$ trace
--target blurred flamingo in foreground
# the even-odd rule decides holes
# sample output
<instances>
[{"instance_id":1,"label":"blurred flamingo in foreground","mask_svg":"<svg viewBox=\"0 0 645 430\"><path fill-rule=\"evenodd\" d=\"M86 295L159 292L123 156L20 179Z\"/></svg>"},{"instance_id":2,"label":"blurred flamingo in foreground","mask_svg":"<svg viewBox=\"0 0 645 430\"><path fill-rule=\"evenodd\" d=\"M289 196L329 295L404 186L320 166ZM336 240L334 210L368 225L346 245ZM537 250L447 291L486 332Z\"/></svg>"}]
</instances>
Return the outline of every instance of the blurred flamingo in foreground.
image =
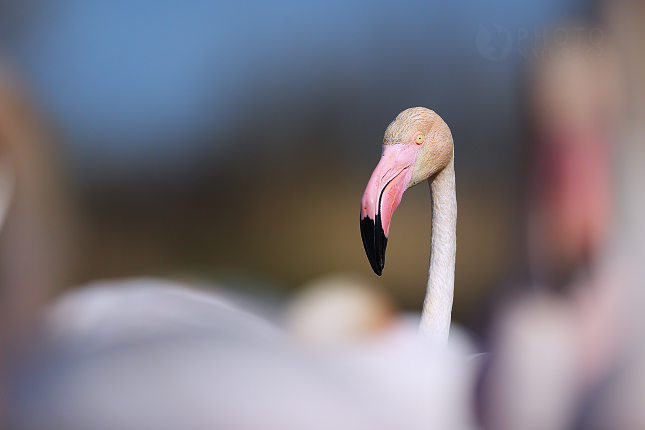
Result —
<instances>
[{"instance_id":1,"label":"blurred flamingo in foreground","mask_svg":"<svg viewBox=\"0 0 645 430\"><path fill-rule=\"evenodd\" d=\"M633 255L616 236L618 224L614 218L615 174L624 168L613 165L616 147L622 98L621 80L612 47L607 41L603 42L602 51L590 44L590 34L580 23L554 28L546 39L551 42L530 69L528 90L529 120L533 143L527 170L527 223L528 275L523 287L531 290L496 312L491 337L493 357L483 384L482 397L485 424L492 429L533 429L599 428L589 418L596 408L593 403L625 357L630 330L628 298L630 286L641 282L634 272ZM578 31L578 38L563 45L555 42L554 34L561 30ZM613 423L607 428L623 428Z\"/></svg>"}]
</instances>

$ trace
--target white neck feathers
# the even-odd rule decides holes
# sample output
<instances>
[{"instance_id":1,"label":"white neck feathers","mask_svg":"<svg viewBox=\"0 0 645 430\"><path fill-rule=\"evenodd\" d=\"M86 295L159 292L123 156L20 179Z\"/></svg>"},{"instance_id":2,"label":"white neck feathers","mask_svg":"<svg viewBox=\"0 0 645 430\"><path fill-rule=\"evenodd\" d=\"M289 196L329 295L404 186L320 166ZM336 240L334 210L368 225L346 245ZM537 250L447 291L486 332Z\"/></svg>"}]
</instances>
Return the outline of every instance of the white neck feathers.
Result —
<instances>
[{"instance_id":1,"label":"white neck feathers","mask_svg":"<svg viewBox=\"0 0 645 430\"><path fill-rule=\"evenodd\" d=\"M443 343L447 342L451 319L451 315L454 291L454 283L456 248L456 231L457 209L454 163L452 156L449 164L433 178L429 179L432 197L432 222L431 253L428 271L428 278L419 331L421 337Z\"/></svg>"}]
</instances>

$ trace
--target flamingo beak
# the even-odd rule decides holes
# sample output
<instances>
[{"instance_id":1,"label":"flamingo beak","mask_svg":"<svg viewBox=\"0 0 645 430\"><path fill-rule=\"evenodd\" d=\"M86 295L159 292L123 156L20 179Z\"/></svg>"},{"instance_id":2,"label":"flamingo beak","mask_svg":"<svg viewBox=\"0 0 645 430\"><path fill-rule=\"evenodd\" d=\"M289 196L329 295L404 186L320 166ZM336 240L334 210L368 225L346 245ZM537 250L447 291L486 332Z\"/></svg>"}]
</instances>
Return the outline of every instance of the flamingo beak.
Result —
<instances>
[{"instance_id":1,"label":"flamingo beak","mask_svg":"<svg viewBox=\"0 0 645 430\"><path fill-rule=\"evenodd\" d=\"M387 244L391 218L410 182L419 145L411 144L391 144L383 146L382 156L369 181L361 201L360 226L363 244L369 261L372 268L377 275L381 276L385 260L385 252Z\"/></svg>"}]
</instances>

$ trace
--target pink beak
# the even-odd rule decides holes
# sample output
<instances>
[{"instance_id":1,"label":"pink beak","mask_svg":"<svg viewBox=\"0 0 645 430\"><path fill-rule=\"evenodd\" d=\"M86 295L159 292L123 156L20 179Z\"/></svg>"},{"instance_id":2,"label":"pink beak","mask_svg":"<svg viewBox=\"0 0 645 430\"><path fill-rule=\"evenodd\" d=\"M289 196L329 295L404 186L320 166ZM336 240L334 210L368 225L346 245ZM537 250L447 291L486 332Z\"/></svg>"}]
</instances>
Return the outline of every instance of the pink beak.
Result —
<instances>
[{"instance_id":1,"label":"pink beak","mask_svg":"<svg viewBox=\"0 0 645 430\"><path fill-rule=\"evenodd\" d=\"M360 225L363 244L370 264L375 273L380 276L384 267L385 253L388 237L391 218L410 182L417 153L419 146L415 144L392 144L383 146L382 156L369 181L361 201Z\"/></svg>"}]
</instances>

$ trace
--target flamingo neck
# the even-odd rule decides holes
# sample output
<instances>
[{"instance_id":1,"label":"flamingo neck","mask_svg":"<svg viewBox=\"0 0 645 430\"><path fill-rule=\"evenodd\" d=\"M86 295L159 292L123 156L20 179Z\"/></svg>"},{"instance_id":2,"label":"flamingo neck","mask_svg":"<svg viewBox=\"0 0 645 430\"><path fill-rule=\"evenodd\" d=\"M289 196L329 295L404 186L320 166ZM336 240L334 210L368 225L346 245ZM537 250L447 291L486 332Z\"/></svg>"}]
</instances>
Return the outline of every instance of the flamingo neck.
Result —
<instances>
[{"instance_id":1,"label":"flamingo neck","mask_svg":"<svg viewBox=\"0 0 645 430\"><path fill-rule=\"evenodd\" d=\"M454 290L454 282L456 247L456 231L457 209L454 164L453 158L448 165L433 178L429 179L432 196L432 216L431 253L428 271L428 278L419 331L421 337L443 343L447 342L450 325Z\"/></svg>"}]
</instances>

